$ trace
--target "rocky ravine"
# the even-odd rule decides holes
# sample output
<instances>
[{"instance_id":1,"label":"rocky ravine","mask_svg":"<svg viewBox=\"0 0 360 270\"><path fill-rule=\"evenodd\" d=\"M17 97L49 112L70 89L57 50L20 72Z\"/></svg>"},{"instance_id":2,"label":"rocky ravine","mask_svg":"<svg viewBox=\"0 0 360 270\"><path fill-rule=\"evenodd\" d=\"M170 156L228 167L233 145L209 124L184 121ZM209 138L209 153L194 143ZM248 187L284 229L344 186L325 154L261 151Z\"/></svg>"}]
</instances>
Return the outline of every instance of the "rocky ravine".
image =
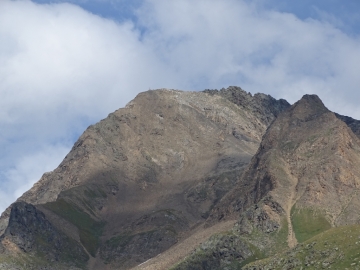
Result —
<instances>
[{"instance_id":1,"label":"rocky ravine","mask_svg":"<svg viewBox=\"0 0 360 270\"><path fill-rule=\"evenodd\" d=\"M165 89L141 93L124 108L112 113L105 119L87 129L79 139L61 164L53 172L47 173L27 192L18 201L26 202L25 209L35 206L34 211L43 217L42 222L49 224L63 246L70 241L75 241L90 259L87 266L93 269L127 269L155 256L191 234L193 229L204 223L212 209L234 185L256 151L267 128L280 112L290 105L284 100L278 101L267 95L259 94L253 96L237 87L230 87L221 91L213 90L202 92L186 92ZM40 258L39 263L49 262L53 267L64 262L61 256L49 261L47 255L42 256L43 251L32 246L31 250L25 249L14 240L18 238L17 233L11 234L12 238L6 237L7 233L19 221L9 222L17 204L13 204L2 215L0 221L2 253L11 256L13 250L8 246L18 246L18 251L26 257L18 261L9 259L12 263L21 265L32 259L25 256L31 252ZM31 239L36 239L36 229L26 233ZM22 220L24 227L31 219ZM46 252L55 253L50 247ZM73 265L81 265L74 260Z\"/></svg>"}]
</instances>

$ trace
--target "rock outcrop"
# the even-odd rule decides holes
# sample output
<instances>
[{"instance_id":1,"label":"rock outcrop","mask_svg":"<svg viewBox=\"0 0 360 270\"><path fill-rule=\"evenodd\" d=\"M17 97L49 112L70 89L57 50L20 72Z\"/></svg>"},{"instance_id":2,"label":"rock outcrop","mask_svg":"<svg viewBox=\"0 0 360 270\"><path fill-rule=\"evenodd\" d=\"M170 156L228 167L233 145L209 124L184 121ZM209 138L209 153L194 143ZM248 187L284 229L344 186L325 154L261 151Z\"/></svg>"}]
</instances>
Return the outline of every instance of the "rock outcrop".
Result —
<instances>
[{"instance_id":1,"label":"rock outcrop","mask_svg":"<svg viewBox=\"0 0 360 270\"><path fill-rule=\"evenodd\" d=\"M61 267L65 266L69 268L74 267L84 267L88 261L89 257L82 246L74 240L70 238L52 225L46 218L42 212L32 205L24 202L17 202L12 205L9 221L9 224L5 232L0 238L0 252L22 261L29 261L25 269L39 269L39 264L45 267ZM37 265L30 261L29 257L35 257L40 262Z\"/></svg>"}]
</instances>

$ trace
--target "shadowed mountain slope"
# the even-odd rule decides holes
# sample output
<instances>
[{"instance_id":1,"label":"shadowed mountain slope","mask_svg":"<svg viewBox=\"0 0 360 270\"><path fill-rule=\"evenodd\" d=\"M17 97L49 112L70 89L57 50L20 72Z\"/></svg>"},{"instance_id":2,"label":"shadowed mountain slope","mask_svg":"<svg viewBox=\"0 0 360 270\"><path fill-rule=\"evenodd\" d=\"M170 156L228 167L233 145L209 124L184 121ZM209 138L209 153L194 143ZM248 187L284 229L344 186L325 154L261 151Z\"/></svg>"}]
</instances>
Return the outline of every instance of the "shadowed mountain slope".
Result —
<instances>
[{"instance_id":1,"label":"shadowed mountain slope","mask_svg":"<svg viewBox=\"0 0 360 270\"><path fill-rule=\"evenodd\" d=\"M340 115L336 113L335 114L337 118L338 118L347 124L351 129L354 133L358 137L360 138L360 121L347 116Z\"/></svg>"}]
</instances>

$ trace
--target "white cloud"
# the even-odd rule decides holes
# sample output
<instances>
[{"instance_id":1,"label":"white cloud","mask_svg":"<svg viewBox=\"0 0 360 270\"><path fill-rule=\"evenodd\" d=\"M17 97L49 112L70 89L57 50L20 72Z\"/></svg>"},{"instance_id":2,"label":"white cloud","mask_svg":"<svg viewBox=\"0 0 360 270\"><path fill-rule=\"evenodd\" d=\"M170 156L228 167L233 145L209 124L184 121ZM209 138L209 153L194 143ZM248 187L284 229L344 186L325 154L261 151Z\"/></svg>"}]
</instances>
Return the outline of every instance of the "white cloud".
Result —
<instances>
[{"instance_id":1,"label":"white cloud","mask_svg":"<svg viewBox=\"0 0 360 270\"><path fill-rule=\"evenodd\" d=\"M239 85L251 92L266 92L278 97L284 97L294 102L306 93L317 93L330 108L360 118L356 100L360 98L358 89L360 77L355 74L360 67L360 38L348 36L327 21L319 21L311 19L301 20L292 14L263 9L262 7L235 0L221 1L170 1L148 0L147 5L140 12L143 26L150 29L146 37L148 43L159 46L157 52L192 83L200 77L199 89L202 85L219 87L230 84ZM338 106L339 102L347 103L347 108Z\"/></svg>"},{"instance_id":2,"label":"white cloud","mask_svg":"<svg viewBox=\"0 0 360 270\"><path fill-rule=\"evenodd\" d=\"M358 108L360 78L357 74L360 69L360 38L344 34L331 21L301 20L291 14L269 10L248 1L216 0L180 1L146 0L136 14L138 23L127 21L120 23L99 17L70 4L57 4L39 5L29 1L16 1L2 0L0 4L0 147L5 150L0 157L0 168L2 175L0 190L13 198L30 186L47 170L54 169L65 149L69 149L74 138L90 123L94 123L116 109L123 106L139 92L152 88L168 87L188 90L192 89L219 88L237 84L248 91L265 93L294 102L306 93L317 93L329 108L338 112L360 118L360 112ZM0 209L10 201L0 194ZM50 155L52 150L60 148L59 154ZM29 160L40 161L30 165ZM57 145L53 149L47 145Z\"/></svg>"},{"instance_id":3,"label":"white cloud","mask_svg":"<svg viewBox=\"0 0 360 270\"><path fill-rule=\"evenodd\" d=\"M0 192L0 208L4 209L12 203L16 198L20 196L26 191L31 188L32 184L35 183L44 172L51 171L58 166L58 165L70 150L70 148L62 145L43 145L41 149L31 154L20 157L16 162L15 167L9 168L3 172L6 178L12 182L3 183Z\"/></svg>"},{"instance_id":4,"label":"white cloud","mask_svg":"<svg viewBox=\"0 0 360 270\"><path fill-rule=\"evenodd\" d=\"M29 1L2 2L0 21L1 43L4 51L11 47L12 51L4 56L1 75L3 89L6 93L6 99L2 99L1 104L8 112L16 105L20 109L19 114L7 114L8 121L17 120L24 110L28 110L34 113L53 111L55 107L66 106L77 113L98 117L99 113L105 114L109 109L105 107L103 103L109 104L110 109L114 109L123 104L139 91L145 88L155 74L150 67L151 53L138 40L138 31L134 29L131 23L118 24L87 13L79 8L70 4L48 5L36 5ZM124 100L112 99L121 96ZM98 107L94 107L94 103L100 103Z\"/></svg>"},{"instance_id":5,"label":"white cloud","mask_svg":"<svg viewBox=\"0 0 360 270\"><path fill-rule=\"evenodd\" d=\"M83 131L89 123L94 123L116 109L123 106L139 92L164 85L168 85L177 79L171 77L161 63L155 59L151 51L139 42L139 33L130 21L120 24L98 17L70 4L40 5L27 1L0 1L0 131L0 147L5 150L0 157L0 166L1 176L0 189L15 189L19 185L30 185L48 169L48 164L54 165L51 158L39 163L39 169L30 173L32 177L16 177L16 172L5 174L10 167L25 173L25 169L20 169L23 157L31 156L45 145L55 143L65 146ZM4 197L0 197L2 203Z\"/></svg>"}]
</instances>

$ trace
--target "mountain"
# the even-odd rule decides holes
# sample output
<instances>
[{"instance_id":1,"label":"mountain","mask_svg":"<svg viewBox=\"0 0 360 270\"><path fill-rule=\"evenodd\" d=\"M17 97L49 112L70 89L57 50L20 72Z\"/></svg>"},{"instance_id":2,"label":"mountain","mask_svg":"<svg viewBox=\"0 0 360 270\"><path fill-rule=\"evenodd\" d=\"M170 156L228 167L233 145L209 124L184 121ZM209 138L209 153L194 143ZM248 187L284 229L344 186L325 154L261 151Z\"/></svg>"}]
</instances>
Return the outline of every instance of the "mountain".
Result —
<instances>
[{"instance_id":1,"label":"mountain","mask_svg":"<svg viewBox=\"0 0 360 270\"><path fill-rule=\"evenodd\" d=\"M302 267L351 266L353 258L343 254L354 254L354 247L346 247L336 235L360 230L360 203L358 194L360 186L360 121L328 111L317 95L306 95L293 105L264 94L251 95L238 87L230 87L226 89L195 92L161 89L141 93L125 107L112 113L105 119L87 129L80 137L64 160L54 171L47 173L28 191L5 210L0 219L0 269L231 269L296 269ZM342 251L334 253L326 244L332 241L331 247Z\"/></svg>"},{"instance_id":2,"label":"mountain","mask_svg":"<svg viewBox=\"0 0 360 270\"><path fill-rule=\"evenodd\" d=\"M41 264L51 260L56 264L81 268L85 260L91 269L128 269L157 255L188 236L204 223L212 209L233 186L255 153L267 128L280 112L290 106L285 100L276 100L268 95L258 94L253 96L237 87L219 90L208 90L204 92L185 92L165 89L141 93L124 108L111 113L107 118L90 127L83 133L60 165L52 172L44 174L38 182L3 213L0 221L2 253L11 257L19 253L25 256L17 264L28 263L28 269L37 267L26 255L42 258ZM51 249L51 241L55 241L66 247L75 241L74 246L81 255L72 260L52 255L62 253L62 249ZM15 218L14 211L29 213L25 209L32 209L33 214L42 218ZM39 233L45 225L54 233L47 238L38 239ZM44 252L43 242L50 242ZM25 248L21 243L31 243Z\"/></svg>"},{"instance_id":3,"label":"mountain","mask_svg":"<svg viewBox=\"0 0 360 270\"><path fill-rule=\"evenodd\" d=\"M230 192L226 199L231 200L236 197L236 201L229 202L224 200L223 207L228 209L228 204L236 211L242 210L251 204L257 203L265 196L271 197L273 201L280 205L289 218L291 210L294 216L305 209L319 210L318 214L324 215L332 226L336 226L355 223L359 221L358 198L357 193L360 186L360 170L356 165L360 160L360 141L347 125L326 108L318 97L313 95L306 95L277 118L268 130L262 141L259 149L241 180L242 184ZM246 186L246 194L241 186Z\"/></svg>"},{"instance_id":4,"label":"mountain","mask_svg":"<svg viewBox=\"0 0 360 270\"><path fill-rule=\"evenodd\" d=\"M360 157L360 140L349 127L356 127L359 121L343 122L344 118L329 111L316 95L305 95L302 99L280 114L270 126L264 136L257 152L233 189L226 194L210 213L208 223L213 224L221 220L239 218L232 231L209 240L174 269L220 269L233 265L228 269L239 269L249 261L267 257L274 259L252 263L243 269L291 269L298 269L311 266L304 257L292 258L302 251L290 253L289 249L296 248L302 250L303 245L297 245L333 227L360 223L359 191L360 185L360 171L358 166ZM225 243L231 239L237 239L237 250ZM280 264L276 263L282 256L298 262L294 264L285 259ZM332 240L337 230L333 230L323 242ZM228 253L227 256L214 256L222 253L226 249Z\"/></svg>"}]
</instances>

